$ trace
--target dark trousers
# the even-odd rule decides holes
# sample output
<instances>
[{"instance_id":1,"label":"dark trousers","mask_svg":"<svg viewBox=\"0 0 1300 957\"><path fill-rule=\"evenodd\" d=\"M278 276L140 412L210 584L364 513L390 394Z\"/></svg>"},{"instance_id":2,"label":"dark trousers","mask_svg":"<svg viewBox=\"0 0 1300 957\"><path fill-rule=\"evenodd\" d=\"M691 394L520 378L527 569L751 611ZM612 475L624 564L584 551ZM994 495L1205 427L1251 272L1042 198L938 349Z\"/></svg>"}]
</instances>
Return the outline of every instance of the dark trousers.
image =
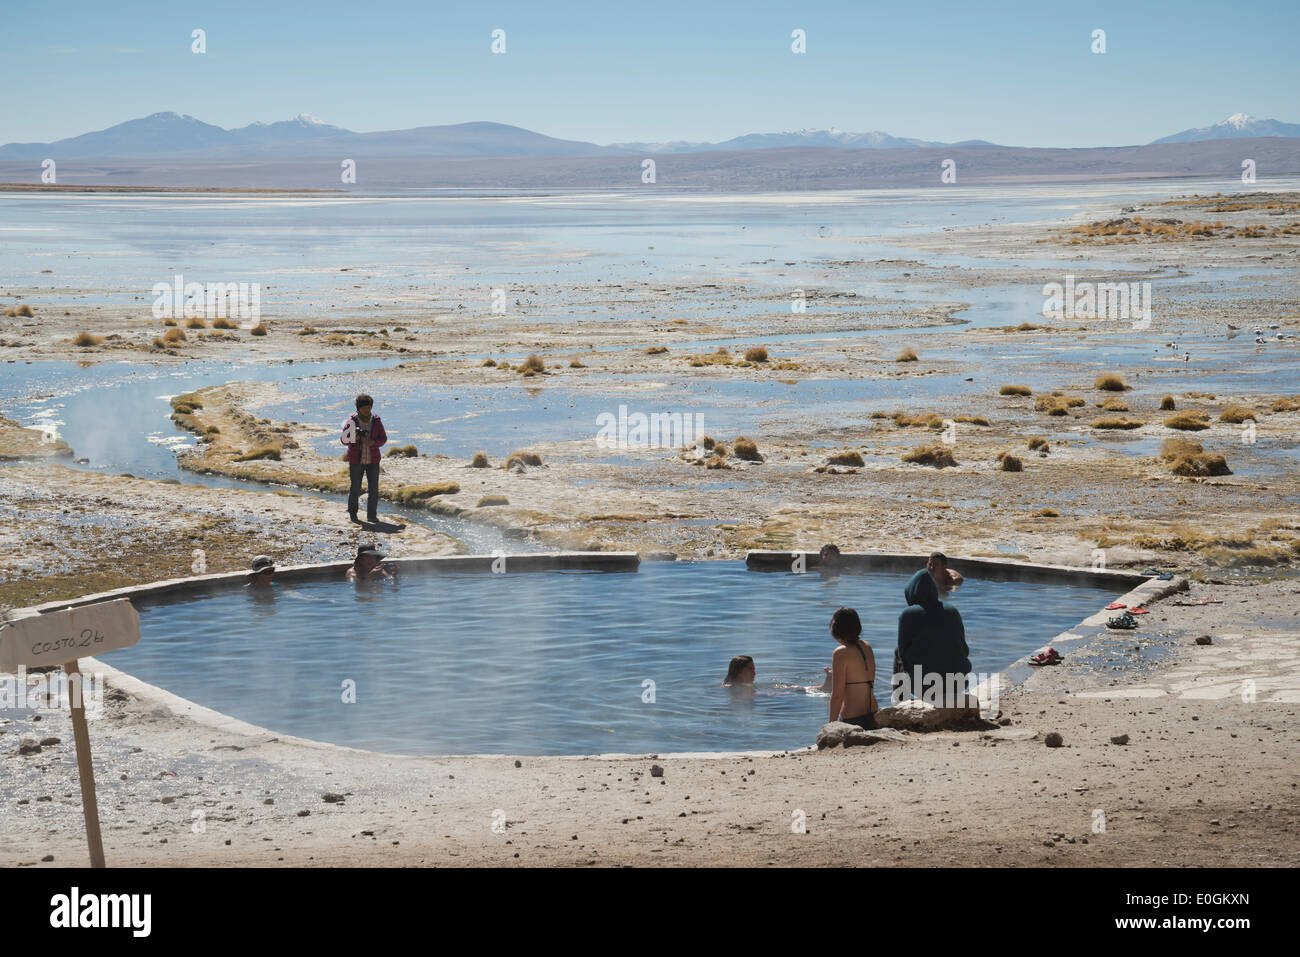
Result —
<instances>
[{"instance_id":1,"label":"dark trousers","mask_svg":"<svg viewBox=\"0 0 1300 957\"><path fill-rule=\"evenodd\" d=\"M348 511L350 515L355 516L358 510L362 476L364 471L367 487L367 509L368 517L372 522L377 518L378 498L378 489L380 464L377 462L369 464L350 463L350 491L348 501Z\"/></svg>"}]
</instances>

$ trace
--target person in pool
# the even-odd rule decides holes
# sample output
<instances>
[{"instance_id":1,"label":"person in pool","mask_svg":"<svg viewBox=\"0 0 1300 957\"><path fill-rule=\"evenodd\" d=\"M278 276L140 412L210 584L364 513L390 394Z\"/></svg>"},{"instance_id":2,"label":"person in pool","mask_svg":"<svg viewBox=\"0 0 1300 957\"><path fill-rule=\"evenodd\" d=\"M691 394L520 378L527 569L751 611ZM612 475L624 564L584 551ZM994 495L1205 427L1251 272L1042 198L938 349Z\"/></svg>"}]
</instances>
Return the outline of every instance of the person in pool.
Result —
<instances>
[{"instance_id":1,"label":"person in pool","mask_svg":"<svg viewBox=\"0 0 1300 957\"><path fill-rule=\"evenodd\" d=\"M826 544L819 550L818 571L825 577L836 577L840 574L841 562L841 555L838 546L834 544Z\"/></svg>"},{"instance_id":2,"label":"person in pool","mask_svg":"<svg viewBox=\"0 0 1300 957\"><path fill-rule=\"evenodd\" d=\"M841 607L832 616L829 628L831 634L840 645L833 651L830 680L830 721L844 721L865 729L876 728L875 716L878 706L874 696L875 662L871 646L861 639L861 622L857 613L853 608Z\"/></svg>"},{"instance_id":3,"label":"person in pool","mask_svg":"<svg viewBox=\"0 0 1300 957\"><path fill-rule=\"evenodd\" d=\"M940 595L946 594L962 585L964 579L961 573L949 568L947 559L944 553L940 551L933 551L927 562L926 569L930 574L935 583Z\"/></svg>"},{"instance_id":4,"label":"person in pool","mask_svg":"<svg viewBox=\"0 0 1300 957\"><path fill-rule=\"evenodd\" d=\"M352 566L347 573L347 581L355 581L378 580L392 577L396 569L383 565L384 555L376 545L364 545L359 547Z\"/></svg>"},{"instance_id":5,"label":"person in pool","mask_svg":"<svg viewBox=\"0 0 1300 957\"><path fill-rule=\"evenodd\" d=\"M738 655L731 659L723 685L731 687L748 686L752 687L756 673L753 657L745 655Z\"/></svg>"},{"instance_id":6,"label":"person in pool","mask_svg":"<svg viewBox=\"0 0 1300 957\"><path fill-rule=\"evenodd\" d=\"M251 565L251 571L245 587L262 588L270 588L275 584L273 577L275 570L275 562L268 556L263 555L255 557Z\"/></svg>"}]
</instances>

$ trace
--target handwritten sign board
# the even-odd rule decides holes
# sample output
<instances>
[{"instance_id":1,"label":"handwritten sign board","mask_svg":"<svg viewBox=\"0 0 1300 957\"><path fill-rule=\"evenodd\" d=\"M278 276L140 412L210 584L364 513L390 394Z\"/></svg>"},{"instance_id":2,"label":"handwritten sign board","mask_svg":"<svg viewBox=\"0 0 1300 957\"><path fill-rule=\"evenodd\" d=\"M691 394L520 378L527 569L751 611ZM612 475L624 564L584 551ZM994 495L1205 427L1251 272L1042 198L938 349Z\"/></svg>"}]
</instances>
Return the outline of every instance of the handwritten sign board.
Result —
<instances>
[{"instance_id":1,"label":"handwritten sign board","mask_svg":"<svg viewBox=\"0 0 1300 957\"><path fill-rule=\"evenodd\" d=\"M110 601L12 620L0 626L0 672L12 673L20 666L60 666L70 661L132 646L139 641L139 615L127 598Z\"/></svg>"}]
</instances>

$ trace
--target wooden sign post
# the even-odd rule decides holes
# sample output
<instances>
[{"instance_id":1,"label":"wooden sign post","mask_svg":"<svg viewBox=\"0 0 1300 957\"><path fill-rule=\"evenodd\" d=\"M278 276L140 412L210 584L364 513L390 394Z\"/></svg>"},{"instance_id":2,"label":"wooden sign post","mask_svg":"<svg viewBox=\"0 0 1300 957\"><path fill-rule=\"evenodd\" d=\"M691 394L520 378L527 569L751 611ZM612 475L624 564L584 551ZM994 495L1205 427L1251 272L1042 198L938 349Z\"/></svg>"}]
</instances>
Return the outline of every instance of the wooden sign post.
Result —
<instances>
[{"instance_id":1,"label":"wooden sign post","mask_svg":"<svg viewBox=\"0 0 1300 957\"><path fill-rule=\"evenodd\" d=\"M79 666L79 658L132 646L139 641L139 616L127 598L16 619L0 625L0 673L13 673L21 666L62 665L67 677L78 769L91 867L102 868L105 864L93 772L91 749L83 697L84 685Z\"/></svg>"}]
</instances>

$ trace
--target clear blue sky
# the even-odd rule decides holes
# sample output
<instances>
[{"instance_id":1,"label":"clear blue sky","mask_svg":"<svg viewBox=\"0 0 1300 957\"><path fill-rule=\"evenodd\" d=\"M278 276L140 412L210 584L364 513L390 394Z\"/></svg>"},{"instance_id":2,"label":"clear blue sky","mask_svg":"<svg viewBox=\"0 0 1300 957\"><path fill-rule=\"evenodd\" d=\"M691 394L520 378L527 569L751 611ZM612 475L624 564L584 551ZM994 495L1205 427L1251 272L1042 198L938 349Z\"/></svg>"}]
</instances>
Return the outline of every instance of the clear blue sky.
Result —
<instances>
[{"instance_id":1,"label":"clear blue sky","mask_svg":"<svg viewBox=\"0 0 1300 957\"><path fill-rule=\"evenodd\" d=\"M1019 146L1094 146L1142 143L1186 128L1213 124L1235 111L1300 123L1300 0L1117 2L887 0L711 3L707 0L488 3L432 0L355 0L289 4L273 0L70 2L12 2L5 14L5 67L0 73L0 142L56 140L159 111L177 111L226 128L309 113L338 126L365 131L480 120L510 123L550 135L596 142L724 139L745 133L828 126L945 141L978 138ZM207 30L207 54L190 53L192 29ZM490 32L506 30L507 54L490 54ZM1106 30L1107 53L1090 53L1091 31ZM806 30L808 53L792 54L790 33Z\"/></svg>"}]
</instances>

